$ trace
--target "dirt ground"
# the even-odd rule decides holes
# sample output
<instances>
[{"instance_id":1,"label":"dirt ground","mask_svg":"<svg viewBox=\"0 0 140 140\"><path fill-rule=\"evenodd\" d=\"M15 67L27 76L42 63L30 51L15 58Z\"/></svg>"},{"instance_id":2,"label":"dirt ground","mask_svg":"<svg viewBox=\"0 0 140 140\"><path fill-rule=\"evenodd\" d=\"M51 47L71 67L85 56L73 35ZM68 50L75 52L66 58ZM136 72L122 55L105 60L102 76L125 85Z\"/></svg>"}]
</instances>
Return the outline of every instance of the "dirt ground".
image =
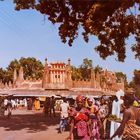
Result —
<instances>
[{"instance_id":1,"label":"dirt ground","mask_svg":"<svg viewBox=\"0 0 140 140\"><path fill-rule=\"evenodd\" d=\"M9 119L7 117L3 118L0 118L0 140L65 140L68 136L69 132L68 131L61 133L63 134L58 133L59 121L59 114L57 114L55 118L53 117L51 117L45 118L43 113L41 112L43 111L29 111L25 109L17 109L19 110L14 110L13 113L12 117Z\"/></svg>"}]
</instances>

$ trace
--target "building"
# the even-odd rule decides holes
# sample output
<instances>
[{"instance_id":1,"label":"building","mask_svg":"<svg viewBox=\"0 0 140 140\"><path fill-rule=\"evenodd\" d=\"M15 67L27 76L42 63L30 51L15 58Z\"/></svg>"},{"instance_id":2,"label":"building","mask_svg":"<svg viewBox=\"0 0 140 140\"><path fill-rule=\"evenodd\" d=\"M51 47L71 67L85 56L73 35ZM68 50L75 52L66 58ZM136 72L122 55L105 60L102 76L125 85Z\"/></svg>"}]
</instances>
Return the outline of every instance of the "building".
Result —
<instances>
[{"instance_id":1,"label":"building","mask_svg":"<svg viewBox=\"0 0 140 140\"><path fill-rule=\"evenodd\" d=\"M124 90L124 82L122 78L118 84L115 73L111 71L106 70L102 70L100 73L98 72L95 73L94 67L92 70L91 68L91 75L89 80L72 80L71 76L72 74L71 65L71 61L69 58L67 63L62 62L48 63L47 59L45 59L45 66L43 76L43 78L38 80L34 79L24 79L24 72L22 67L20 67L19 71L14 70L13 77L13 84L12 86L8 84L2 87L17 90L35 90L54 91L62 91L59 93L66 91L73 92L75 93L80 91L86 94L94 94L98 93L107 94L113 94L120 89Z\"/></svg>"}]
</instances>

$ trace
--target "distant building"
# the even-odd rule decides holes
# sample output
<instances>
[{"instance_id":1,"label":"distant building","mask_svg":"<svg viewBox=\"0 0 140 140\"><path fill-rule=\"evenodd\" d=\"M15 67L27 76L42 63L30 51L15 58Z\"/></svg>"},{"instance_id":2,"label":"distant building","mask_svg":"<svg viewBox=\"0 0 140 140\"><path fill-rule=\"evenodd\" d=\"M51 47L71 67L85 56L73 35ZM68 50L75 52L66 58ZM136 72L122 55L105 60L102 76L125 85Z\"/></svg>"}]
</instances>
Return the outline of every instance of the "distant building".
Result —
<instances>
[{"instance_id":1,"label":"distant building","mask_svg":"<svg viewBox=\"0 0 140 140\"><path fill-rule=\"evenodd\" d=\"M98 71L96 74L94 69L91 69L91 79L87 80L72 80L71 76L72 74L71 65L71 61L69 58L67 64L63 62L57 62L48 64L47 59L45 61L45 66L43 76L43 78L38 80L34 79L24 79L24 72L22 67L20 67L19 71L14 70L13 77L13 85L6 84L5 87L1 82L0 84L1 84L3 88L18 89L30 90L34 89L51 90L62 90L79 91L92 92L92 91L96 92L96 91L104 93L113 94L118 90L120 89L124 90L124 82L123 78L118 84L117 79L115 73L111 71L105 70L103 70L99 73Z\"/></svg>"}]
</instances>

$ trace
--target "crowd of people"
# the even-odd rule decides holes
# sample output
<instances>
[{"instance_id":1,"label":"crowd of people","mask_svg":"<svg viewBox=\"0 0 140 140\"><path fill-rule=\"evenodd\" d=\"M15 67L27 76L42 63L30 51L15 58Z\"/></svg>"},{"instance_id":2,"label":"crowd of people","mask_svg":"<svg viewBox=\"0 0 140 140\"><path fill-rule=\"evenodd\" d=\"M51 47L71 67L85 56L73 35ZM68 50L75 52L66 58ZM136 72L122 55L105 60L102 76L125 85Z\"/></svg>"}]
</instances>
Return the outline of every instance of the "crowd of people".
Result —
<instances>
[{"instance_id":1,"label":"crowd of people","mask_svg":"<svg viewBox=\"0 0 140 140\"><path fill-rule=\"evenodd\" d=\"M95 98L88 97L90 98L81 95L77 95L76 100L66 102L66 98L62 99L65 101L61 104L61 110L60 127L59 125L60 132L63 127L68 125L70 127L69 130L70 131L67 140L100 140L105 139L109 140L110 139L117 140L121 139L128 140L139 140L140 138L140 107L133 94L123 95L125 94L121 91L120 91L116 93L116 96L113 96L107 99L103 96L98 100L93 99ZM121 120L122 121L118 121L115 119L110 121L109 117L113 114L116 118ZM61 124L63 123L64 125Z\"/></svg>"},{"instance_id":2,"label":"crowd of people","mask_svg":"<svg viewBox=\"0 0 140 140\"><path fill-rule=\"evenodd\" d=\"M39 110L41 109L40 104L39 98L31 97L24 98L26 97L15 98L11 96L6 96L8 97L0 97L0 116L8 116L9 119L12 114L12 110L21 109L26 108L28 110L32 110L34 108L35 110Z\"/></svg>"},{"instance_id":3,"label":"crowd of people","mask_svg":"<svg viewBox=\"0 0 140 140\"><path fill-rule=\"evenodd\" d=\"M106 130L107 125L107 121L106 119L109 114L109 108L108 104L109 102L102 97L101 96L100 100L95 100L95 99L90 97L90 98L82 96L83 95L78 95L76 98L75 103L71 106L68 109L68 111L70 131L69 137L66 139L70 139L79 140L77 139L86 140L97 139L97 140L106 138L107 136L107 128Z\"/></svg>"},{"instance_id":4,"label":"crowd of people","mask_svg":"<svg viewBox=\"0 0 140 140\"><path fill-rule=\"evenodd\" d=\"M57 103L54 96L50 97L46 97L45 101L43 101L43 111L45 117L56 117L56 111L60 113L59 134L66 130L70 131L69 132L69 136L65 139L70 140L100 140L105 139L109 140L110 139L117 140L121 139L128 140L140 140L140 107L139 102L135 99L133 94L127 95L122 91L118 91L115 96L103 96L99 98L95 98L92 96L84 96L79 94L76 98L70 98L62 97L61 102ZM9 117L11 114L11 110L20 107L26 107L30 111L34 107L35 110L41 110L41 104L39 98L32 98L16 99L6 98L0 101L0 113L3 114L7 109ZM116 117L122 121L116 121L116 119L112 120L109 119L111 115Z\"/></svg>"}]
</instances>

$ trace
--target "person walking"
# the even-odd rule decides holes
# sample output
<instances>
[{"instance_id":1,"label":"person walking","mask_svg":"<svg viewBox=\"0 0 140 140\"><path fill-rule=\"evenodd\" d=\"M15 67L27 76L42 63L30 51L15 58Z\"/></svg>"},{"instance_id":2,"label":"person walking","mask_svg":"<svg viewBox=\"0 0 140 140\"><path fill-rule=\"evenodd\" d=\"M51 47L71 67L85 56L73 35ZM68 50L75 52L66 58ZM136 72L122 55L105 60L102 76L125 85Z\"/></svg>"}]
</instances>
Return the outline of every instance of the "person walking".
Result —
<instances>
[{"instance_id":1,"label":"person walking","mask_svg":"<svg viewBox=\"0 0 140 140\"><path fill-rule=\"evenodd\" d=\"M46 97L44 104L44 113L45 117L48 117L50 112L50 97Z\"/></svg>"},{"instance_id":2,"label":"person walking","mask_svg":"<svg viewBox=\"0 0 140 140\"><path fill-rule=\"evenodd\" d=\"M99 110L98 106L97 106L94 104L95 102L93 98L91 97L87 99L87 103L88 107L87 107L90 112L89 118L90 116L90 122L91 136L91 140L97 139L95 140L100 140L100 134L99 130L101 126L101 122L99 116Z\"/></svg>"},{"instance_id":3,"label":"person walking","mask_svg":"<svg viewBox=\"0 0 140 140\"><path fill-rule=\"evenodd\" d=\"M53 95L50 100L50 118L52 115L52 111L53 113L54 118L56 116L55 109L55 99Z\"/></svg>"},{"instance_id":4,"label":"person walking","mask_svg":"<svg viewBox=\"0 0 140 140\"><path fill-rule=\"evenodd\" d=\"M100 130L101 135L101 139L105 139L107 135L106 127L107 125L107 118L109 114L108 115L109 109L105 99L103 98L105 97L101 97L100 102L101 103L100 106L99 111L99 115L102 125L101 129Z\"/></svg>"},{"instance_id":5,"label":"person walking","mask_svg":"<svg viewBox=\"0 0 140 140\"><path fill-rule=\"evenodd\" d=\"M40 102L39 98L36 98L34 102L35 110L40 110Z\"/></svg>"},{"instance_id":6,"label":"person walking","mask_svg":"<svg viewBox=\"0 0 140 140\"><path fill-rule=\"evenodd\" d=\"M76 105L78 105L74 108L73 109L73 110L70 115L71 117L70 131L69 136L67 139L68 140L90 140L91 134L89 124L89 115L90 113L88 109L86 107L85 109L84 102L84 97L82 95L78 95L76 98Z\"/></svg>"},{"instance_id":7,"label":"person walking","mask_svg":"<svg viewBox=\"0 0 140 140\"><path fill-rule=\"evenodd\" d=\"M12 112L12 106L11 99L8 99L8 101L6 107L8 113L7 116L9 118L11 118Z\"/></svg>"},{"instance_id":8,"label":"person walking","mask_svg":"<svg viewBox=\"0 0 140 140\"><path fill-rule=\"evenodd\" d=\"M68 125L68 114L69 104L67 102L66 98L63 98L63 101L60 106L60 118L59 131L60 133L65 130L67 125Z\"/></svg>"},{"instance_id":9,"label":"person walking","mask_svg":"<svg viewBox=\"0 0 140 140\"><path fill-rule=\"evenodd\" d=\"M5 109L4 100L1 96L0 99L0 116L4 117L5 113Z\"/></svg>"}]
</instances>

